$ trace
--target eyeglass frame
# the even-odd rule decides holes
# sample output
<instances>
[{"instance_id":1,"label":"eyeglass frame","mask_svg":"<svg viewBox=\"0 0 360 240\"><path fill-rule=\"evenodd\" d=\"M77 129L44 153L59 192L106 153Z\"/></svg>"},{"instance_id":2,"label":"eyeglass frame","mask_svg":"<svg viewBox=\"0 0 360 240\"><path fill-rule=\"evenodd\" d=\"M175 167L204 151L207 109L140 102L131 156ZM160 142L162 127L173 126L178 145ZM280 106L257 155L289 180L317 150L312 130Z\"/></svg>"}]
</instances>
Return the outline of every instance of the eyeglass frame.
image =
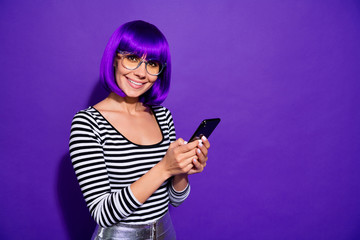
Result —
<instances>
[{"instance_id":1,"label":"eyeglass frame","mask_svg":"<svg viewBox=\"0 0 360 240\"><path fill-rule=\"evenodd\" d=\"M121 62L122 66L127 69L130 70L135 70L140 67L142 63L145 63L145 69L148 74L154 76L159 76L163 71L167 64L166 62L164 63L157 60L155 60L161 63L161 67L158 74L152 74L148 72L147 67L148 61L154 60L156 59L150 59L146 60L143 58L142 57L138 65L138 66L132 69L127 67ZM119 53L123 55L134 55L138 56L134 53L125 51L117 50L117 53ZM123 61L123 58L120 60Z\"/></svg>"}]
</instances>

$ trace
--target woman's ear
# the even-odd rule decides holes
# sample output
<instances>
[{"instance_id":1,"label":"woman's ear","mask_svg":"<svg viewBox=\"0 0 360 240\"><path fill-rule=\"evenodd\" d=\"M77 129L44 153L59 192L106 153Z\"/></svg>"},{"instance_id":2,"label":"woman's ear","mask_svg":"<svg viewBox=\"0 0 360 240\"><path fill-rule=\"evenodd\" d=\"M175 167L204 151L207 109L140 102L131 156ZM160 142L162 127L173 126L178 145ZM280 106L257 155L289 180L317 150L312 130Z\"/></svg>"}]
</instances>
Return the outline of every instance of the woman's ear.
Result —
<instances>
[{"instance_id":1,"label":"woman's ear","mask_svg":"<svg viewBox=\"0 0 360 240\"><path fill-rule=\"evenodd\" d=\"M118 66L118 61L120 60L120 56L119 53L117 53L114 58L113 66L116 67Z\"/></svg>"}]
</instances>

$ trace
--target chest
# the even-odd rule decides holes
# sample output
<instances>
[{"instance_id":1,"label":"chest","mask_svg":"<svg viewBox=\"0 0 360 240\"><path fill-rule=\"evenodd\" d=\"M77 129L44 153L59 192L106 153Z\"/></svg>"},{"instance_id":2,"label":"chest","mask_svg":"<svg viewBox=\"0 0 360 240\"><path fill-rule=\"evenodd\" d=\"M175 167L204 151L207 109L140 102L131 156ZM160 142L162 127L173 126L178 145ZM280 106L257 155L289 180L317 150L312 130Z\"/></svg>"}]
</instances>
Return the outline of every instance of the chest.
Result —
<instances>
[{"instance_id":1,"label":"chest","mask_svg":"<svg viewBox=\"0 0 360 240\"><path fill-rule=\"evenodd\" d=\"M128 115L119 113L105 114L106 120L124 137L131 142L140 145L153 145L159 143L163 138L162 130L155 115L151 113L146 112L136 115Z\"/></svg>"}]
</instances>

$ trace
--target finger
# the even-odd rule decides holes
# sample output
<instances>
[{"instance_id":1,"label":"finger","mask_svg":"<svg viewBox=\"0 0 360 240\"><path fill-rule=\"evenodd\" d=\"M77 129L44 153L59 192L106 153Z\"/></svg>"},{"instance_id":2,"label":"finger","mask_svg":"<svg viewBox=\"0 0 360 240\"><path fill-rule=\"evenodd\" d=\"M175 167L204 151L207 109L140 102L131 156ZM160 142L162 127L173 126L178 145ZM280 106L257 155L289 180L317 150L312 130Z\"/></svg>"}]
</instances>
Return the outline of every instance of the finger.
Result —
<instances>
[{"instance_id":1,"label":"finger","mask_svg":"<svg viewBox=\"0 0 360 240\"><path fill-rule=\"evenodd\" d=\"M203 144L208 150L210 147L210 143L208 139L204 136L203 135L201 139Z\"/></svg>"},{"instance_id":2,"label":"finger","mask_svg":"<svg viewBox=\"0 0 360 240\"><path fill-rule=\"evenodd\" d=\"M203 168L201 164L198 160L194 159L193 158L192 162L194 166L197 170L202 170L202 168Z\"/></svg>"},{"instance_id":3,"label":"finger","mask_svg":"<svg viewBox=\"0 0 360 240\"><path fill-rule=\"evenodd\" d=\"M197 173L197 171L193 168L191 169L186 173L189 175L191 175Z\"/></svg>"},{"instance_id":4,"label":"finger","mask_svg":"<svg viewBox=\"0 0 360 240\"><path fill-rule=\"evenodd\" d=\"M190 171L192 171L190 170L194 168L194 165L192 164L187 165L184 169L184 173L188 173Z\"/></svg>"},{"instance_id":5,"label":"finger","mask_svg":"<svg viewBox=\"0 0 360 240\"><path fill-rule=\"evenodd\" d=\"M169 148L172 149L177 152L180 153L182 152L181 148L178 148L186 144L188 143L181 138L180 138L170 144Z\"/></svg>"},{"instance_id":6,"label":"finger","mask_svg":"<svg viewBox=\"0 0 360 240\"><path fill-rule=\"evenodd\" d=\"M181 138L179 138L176 140L177 146L181 146L187 143Z\"/></svg>"},{"instance_id":7,"label":"finger","mask_svg":"<svg viewBox=\"0 0 360 240\"><path fill-rule=\"evenodd\" d=\"M208 149L206 147L202 142L201 140L198 145L198 149L200 149L200 150L205 157L206 157L208 153Z\"/></svg>"},{"instance_id":8,"label":"finger","mask_svg":"<svg viewBox=\"0 0 360 240\"><path fill-rule=\"evenodd\" d=\"M195 168L191 168L193 169L190 169L190 171L186 173L189 175L190 175L202 172L202 171L199 170Z\"/></svg>"},{"instance_id":9,"label":"finger","mask_svg":"<svg viewBox=\"0 0 360 240\"><path fill-rule=\"evenodd\" d=\"M196 153L200 162L203 164L204 163L207 161L207 156L198 148L197 147Z\"/></svg>"},{"instance_id":10,"label":"finger","mask_svg":"<svg viewBox=\"0 0 360 240\"><path fill-rule=\"evenodd\" d=\"M197 156L196 149L198 148L195 148L187 152L181 154L180 156L182 159L197 158L198 158Z\"/></svg>"},{"instance_id":11,"label":"finger","mask_svg":"<svg viewBox=\"0 0 360 240\"><path fill-rule=\"evenodd\" d=\"M191 157L184 159L183 162L184 165L192 164L193 160L194 159L198 159L198 157L196 156L191 156Z\"/></svg>"},{"instance_id":12,"label":"finger","mask_svg":"<svg viewBox=\"0 0 360 240\"><path fill-rule=\"evenodd\" d=\"M189 175L201 172L203 171L203 167L202 166L199 162L194 159L193 160L193 165L195 166L188 171L188 175Z\"/></svg>"},{"instance_id":13,"label":"finger","mask_svg":"<svg viewBox=\"0 0 360 240\"><path fill-rule=\"evenodd\" d=\"M193 168L194 168L193 162L193 158L188 158L190 159L187 159L181 162L179 166L179 169L181 173L187 173Z\"/></svg>"},{"instance_id":14,"label":"finger","mask_svg":"<svg viewBox=\"0 0 360 240\"><path fill-rule=\"evenodd\" d=\"M184 140L181 138L180 138L175 141L171 143L170 144L169 148L172 149L170 148L175 148L179 146L183 145Z\"/></svg>"},{"instance_id":15,"label":"finger","mask_svg":"<svg viewBox=\"0 0 360 240\"><path fill-rule=\"evenodd\" d=\"M196 156L197 157L193 157L182 160L179 164L179 168L183 170L187 168L188 165L193 165L193 159L198 157Z\"/></svg>"},{"instance_id":16,"label":"finger","mask_svg":"<svg viewBox=\"0 0 360 240\"><path fill-rule=\"evenodd\" d=\"M186 144L181 145L183 146L179 146L179 152L183 153L188 152L194 149L195 149L198 144L197 140Z\"/></svg>"}]
</instances>

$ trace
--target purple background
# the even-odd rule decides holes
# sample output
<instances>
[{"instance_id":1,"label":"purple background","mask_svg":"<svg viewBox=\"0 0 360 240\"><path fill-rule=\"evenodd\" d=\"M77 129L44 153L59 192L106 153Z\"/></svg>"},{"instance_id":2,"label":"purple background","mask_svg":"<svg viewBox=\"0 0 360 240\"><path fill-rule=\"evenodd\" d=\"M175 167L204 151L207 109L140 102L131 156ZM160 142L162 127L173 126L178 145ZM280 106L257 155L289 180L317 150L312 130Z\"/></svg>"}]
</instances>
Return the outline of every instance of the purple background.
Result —
<instances>
[{"instance_id":1,"label":"purple background","mask_svg":"<svg viewBox=\"0 0 360 240\"><path fill-rule=\"evenodd\" d=\"M0 137L1 156L0 239L89 239L94 227L74 175L68 154L68 138L72 117L77 111L97 102L106 96L98 81L99 63L106 44L112 32L121 24L130 20L141 19L155 24L166 35L171 47L173 70L171 93L163 105L173 111L178 137L188 138L203 118L222 117L222 122L211 138L212 146L206 171L202 175L191 176L192 194L181 207L170 208L179 239L360 239L360 82L360 2L355 0L339 0L269 1L265 0L225 1L93 1L47 0L19 1L1 0L0 5L1 116Z\"/></svg>"}]
</instances>

